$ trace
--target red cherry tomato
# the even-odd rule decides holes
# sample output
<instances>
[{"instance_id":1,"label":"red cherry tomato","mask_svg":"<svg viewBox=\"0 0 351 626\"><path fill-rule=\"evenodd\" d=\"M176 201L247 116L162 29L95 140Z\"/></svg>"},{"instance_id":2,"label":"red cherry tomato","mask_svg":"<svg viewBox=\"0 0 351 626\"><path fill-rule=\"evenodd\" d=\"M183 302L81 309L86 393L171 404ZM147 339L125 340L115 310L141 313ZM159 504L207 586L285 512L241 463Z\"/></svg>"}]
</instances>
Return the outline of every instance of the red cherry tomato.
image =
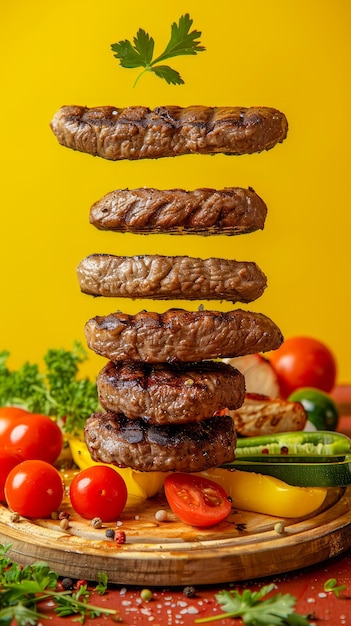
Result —
<instances>
[{"instance_id":1,"label":"red cherry tomato","mask_svg":"<svg viewBox=\"0 0 351 626\"><path fill-rule=\"evenodd\" d=\"M329 393L334 387L336 380L336 373L337 369L335 357L328 347L323 343L313 338L301 336L302 337L295 337L287 338L279 348L271 354L269 360L277 374L281 396L286 399L295 389L302 387L313 387Z\"/></svg>"},{"instance_id":2,"label":"red cherry tomato","mask_svg":"<svg viewBox=\"0 0 351 626\"><path fill-rule=\"evenodd\" d=\"M193 526L202 527L208 527L217 524L226 518L229 514L231 510L231 502L228 496L222 487L216 483L203 477L182 473L174 473L167 476L164 484L165 494L170 507L175 514L185 523Z\"/></svg>"},{"instance_id":3,"label":"red cherry tomato","mask_svg":"<svg viewBox=\"0 0 351 626\"><path fill-rule=\"evenodd\" d=\"M44 461L38 460L26 460L13 468L8 475L5 484L5 493L6 501L11 510L25 517L33 518L38 517L49 517L53 511L57 511L61 504L64 491L63 481L59 473L53 465Z\"/></svg>"},{"instance_id":4,"label":"red cherry tomato","mask_svg":"<svg viewBox=\"0 0 351 626\"><path fill-rule=\"evenodd\" d=\"M4 488L7 476L12 469L21 462L24 460L16 454L10 451L0 449L0 502L6 502Z\"/></svg>"},{"instance_id":5,"label":"red cherry tomato","mask_svg":"<svg viewBox=\"0 0 351 626\"><path fill-rule=\"evenodd\" d=\"M102 465L94 465L79 472L73 479L70 488L70 495L71 503L75 511L81 516L87 519L92 519L99 516L103 522L109 522L116 521L126 504L127 498L127 488L124 480L120 474L110 467Z\"/></svg>"},{"instance_id":6,"label":"red cherry tomato","mask_svg":"<svg viewBox=\"0 0 351 626\"><path fill-rule=\"evenodd\" d=\"M62 433L59 427L50 417L39 414L33 414L28 412L13 419L12 427L7 430L1 439L1 444L4 448L12 451L18 454L25 460L35 459L45 461L49 463L54 463L60 454L62 447Z\"/></svg>"},{"instance_id":7,"label":"red cherry tomato","mask_svg":"<svg viewBox=\"0 0 351 626\"><path fill-rule=\"evenodd\" d=\"M28 411L20 408L14 407L0 407L0 445L2 445L2 439L12 428L17 418L22 416L28 414Z\"/></svg>"}]
</instances>

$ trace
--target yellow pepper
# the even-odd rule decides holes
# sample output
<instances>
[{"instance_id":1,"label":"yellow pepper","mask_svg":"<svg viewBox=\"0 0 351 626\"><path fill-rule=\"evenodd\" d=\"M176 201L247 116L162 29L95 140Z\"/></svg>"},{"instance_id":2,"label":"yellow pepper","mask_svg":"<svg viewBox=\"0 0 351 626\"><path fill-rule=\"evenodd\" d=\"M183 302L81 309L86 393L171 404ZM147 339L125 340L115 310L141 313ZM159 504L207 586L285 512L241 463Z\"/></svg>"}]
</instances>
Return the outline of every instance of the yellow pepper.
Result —
<instances>
[{"instance_id":1,"label":"yellow pepper","mask_svg":"<svg viewBox=\"0 0 351 626\"><path fill-rule=\"evenodd\" d=\"M126 484L128 492L128 497L126 506L132 506L143 502L148 498L156 494L162 487L167 474L159 472L140 472L130 468L121 468L111 465L111 467L119 473L123 478ZM84 441L78 437L68 437L68 441L70 448L72 457L75 463L80 469L84 469L93 465L97 465L100 463L95 463L92 459Z\"/></svg>"},{"instance_id":2,"label":"yellow pepper","mask_svg":"<svg viewBox=\"0 0 351 626\"><path fill-rule=\"evenodd\" d=\"M219 468L206 471L200 474L220 484L232 499L234 508L281 517L292 518L302 517L311 513L319 508L323 503L327 494L327 488L316 487L312 488L292 486L274 477L257 473L238 470L229 470Z\"/></svg>"}]
</instances>

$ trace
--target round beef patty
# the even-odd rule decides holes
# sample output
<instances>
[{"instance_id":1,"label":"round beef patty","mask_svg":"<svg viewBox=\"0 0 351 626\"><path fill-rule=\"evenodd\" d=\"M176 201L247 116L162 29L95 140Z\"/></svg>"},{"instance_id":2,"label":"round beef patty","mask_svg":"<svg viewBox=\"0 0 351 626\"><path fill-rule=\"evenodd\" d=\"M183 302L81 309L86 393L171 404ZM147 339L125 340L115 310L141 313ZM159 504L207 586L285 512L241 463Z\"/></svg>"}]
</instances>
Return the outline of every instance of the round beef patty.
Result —
<instances>
[{"instance_id":1,"label":"round beef patty","mask_svg":"<svg viewBox=\"0 0 351 626\"><path fill-rule=\"evenodd\" d=\"M145 418L149 423L162 424L172 424L200 421L211 417L218 411L225 408L232 409L240 408L245 398L245 378L240 372L228 364L210 361L188 364L158 364L136 363L132 361L122 361L118 363L108 362L96 378L100 403L104 409L124 414L129 419Z\"/></svg>"},{"instance_id":2,"label":"round beef patty","mask_svg":"<svg viewBox=\"0 0 351 626\"><path fill-rule=\"evenodd\" d=\"M85 430L85 440L93 461L113 464L119 467L128 467L141 471L156 471L167 472L171 471L194 472L203 471L212 467L217 467L234 459L236 438L233 419L229 416L218 416L199 422L193 422L182 425L152 425L141 419L135 420L128 420L124 415L111 412L105 413L95 413L87 419Z\"/></svg>"},{"instance_id":3,"label":"round beef patty","mask_svg":"<svg viewBox=\"0 0 351 626\"><path fill-rule=\"evenodd\" d=\"M209 359L234 357L277 349L281 345L283 338L281 331L273 321L263 314L237 309L227 312L212 311L206 310L188 311L181 309L170 309L163 313L143 311L133 316L119 311L105 316L97 316L87 321L85 328L87 343L90 349L114 362L127 359L152 363L159 363L180 361L191 362Z\"/></svg>"}]
</instances>

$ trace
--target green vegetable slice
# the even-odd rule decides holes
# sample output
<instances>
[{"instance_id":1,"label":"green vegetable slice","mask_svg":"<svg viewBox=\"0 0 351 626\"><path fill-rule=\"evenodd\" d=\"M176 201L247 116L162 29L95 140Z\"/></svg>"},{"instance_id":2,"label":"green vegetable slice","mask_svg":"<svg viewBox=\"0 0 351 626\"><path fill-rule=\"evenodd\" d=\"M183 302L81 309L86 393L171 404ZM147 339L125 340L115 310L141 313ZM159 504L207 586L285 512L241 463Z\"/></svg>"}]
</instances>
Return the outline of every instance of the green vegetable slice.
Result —
<instances>
[{"instance_id":1,"label":"green vegetable slice","mask_svg":"<svg viewBox=\"0 0 351 626\"><path fill-rule=\"evenodd\" d=\"M243 471L248 471L272 476L294 486L309 487L343 487L351 485L351 455L348 455L344 461L315 463L305 462L276 462L276 463L245 460L238 459L229 464L221 466L226 469L235 469Z\"/></svg>"},{"instance_id":2,"label":"green vegetable slice","mask_svg":"<svg viewBox=\"0 0 351 626\"><path fill-rule=\"evenodd\" d=\"M270 436L262 436L242 438L238 438L236 445L236 458L242 460L246 459L251 461L254 457L258 457L263 461L265 458L270 463L272 456L281 456L285 459L299 457L311 456L324 457L344 456L351 453L351 442L350 438L343 434L329 431L318 431L314 432L300 431L281 433Z\"/></svg>"},{"instance_id":3,"label":"green vegetable slice","mask_svg":"<svg viewBox=\"0 0 351 626\"><path fill-rule=\"evenodd\" d=\"M268 455L262 454L242 455L238 454L237 459L241 461L265 463L293 464L296 463L306 463L310 464L317 463L333 463L345 461L345 455L333 455L311 454L282 454L278 455L266 454Z\"/></svg>"}]
</instances>

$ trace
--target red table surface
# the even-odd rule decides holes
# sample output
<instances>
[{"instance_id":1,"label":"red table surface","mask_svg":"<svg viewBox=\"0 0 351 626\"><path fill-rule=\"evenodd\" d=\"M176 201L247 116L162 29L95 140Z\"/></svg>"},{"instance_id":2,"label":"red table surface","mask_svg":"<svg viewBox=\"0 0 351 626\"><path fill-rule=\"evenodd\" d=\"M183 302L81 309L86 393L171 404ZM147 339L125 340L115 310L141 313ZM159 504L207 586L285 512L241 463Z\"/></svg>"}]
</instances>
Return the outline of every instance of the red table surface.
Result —
<instances>
[{"instance_id":1,"label":"red table surface","mask_svg":"<svg viewBox=\"0 0 351 626\"><path fill-rule=\"evenodd\" d=\"M104 608L112 608L118 610L121 623L127 625L148 623L154 626L193 626L197 618L219 615L221 611L214 596L221 590L237 589L241 594L244 589L258 590L263 584L275 584L274 593L289 593L296 597L296 612L309 616L310 624L317 626L351 626L351 549L338 556L311 567L282 575L238 583L196 587L194 596L190 598L185 595L183 588L153 588L150 580L150 588L152 592L152 599L148 602L142 601L140 593L142 588L135 588L111 585L102 597L92 591L89 602ZM351 436L351 386L344 385L337 388L333 394L340 409L340 418L338 430ZM66 626L75 618L59 618L53 612L53 604L41 603L40 610L49 617L39 620L43 626ZM331 578L336 579L337 583L346 587L337 598L333 592L324 593L324 582ZM88 626L112 626L117 620L102 616L94 619L87 618L84 623ZM242 624L242 620L226 618L213 622L223 626Z\"/></svg>"}]
</instances>

